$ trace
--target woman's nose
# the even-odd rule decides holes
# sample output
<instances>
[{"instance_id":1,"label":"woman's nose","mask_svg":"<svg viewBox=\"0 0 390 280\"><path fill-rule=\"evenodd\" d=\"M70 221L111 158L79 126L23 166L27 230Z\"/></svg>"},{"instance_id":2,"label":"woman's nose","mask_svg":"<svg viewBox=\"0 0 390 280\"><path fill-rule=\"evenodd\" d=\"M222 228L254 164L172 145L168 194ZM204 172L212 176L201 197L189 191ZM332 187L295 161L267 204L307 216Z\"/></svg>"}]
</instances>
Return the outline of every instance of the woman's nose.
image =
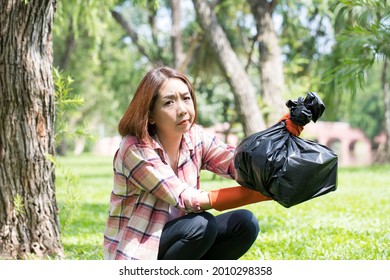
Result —
<instances>
[{"instance_id":1,"label":"woman's nose","mask_svg":"<svg viewBox=\"0 0 390 280\"><path fill-rule=\"evenodd\" d=\"M187 112L185 107L184 102L180 102L182 101L178 102L178 105L177 112L179 116L186 114Z\"/></svg>"}]
</instances>

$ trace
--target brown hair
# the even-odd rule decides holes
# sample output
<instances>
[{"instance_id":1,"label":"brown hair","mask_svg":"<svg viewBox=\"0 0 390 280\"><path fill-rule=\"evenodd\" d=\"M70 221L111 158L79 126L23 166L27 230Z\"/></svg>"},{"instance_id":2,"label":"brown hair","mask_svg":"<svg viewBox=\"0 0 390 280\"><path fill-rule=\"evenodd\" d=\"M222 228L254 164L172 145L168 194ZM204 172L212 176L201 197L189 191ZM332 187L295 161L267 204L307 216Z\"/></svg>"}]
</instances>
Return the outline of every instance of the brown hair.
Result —
<instances>
[{"instance_id":1,"label":"brown hair","mask_svg":"<svg viewBox=\"0 0 390 280\"><path fill-rule=\"evenodd\" d=\"M195 93L192 85L188 78L174 69L166 66L162 66L151 70L147 73L140 83L135 93L133 98L119 123L118 128L119 133L121 136L130 135L136 136L144 140L149 139L154 133L154 125L150 124L148 121L150 113L153 109L157 99L159 91L163 84L170 78L177 78L184 82L188 87L190 93L193 100L195 112L195 121L197 117L197 110Z\"/></svg>"}]
</instances>

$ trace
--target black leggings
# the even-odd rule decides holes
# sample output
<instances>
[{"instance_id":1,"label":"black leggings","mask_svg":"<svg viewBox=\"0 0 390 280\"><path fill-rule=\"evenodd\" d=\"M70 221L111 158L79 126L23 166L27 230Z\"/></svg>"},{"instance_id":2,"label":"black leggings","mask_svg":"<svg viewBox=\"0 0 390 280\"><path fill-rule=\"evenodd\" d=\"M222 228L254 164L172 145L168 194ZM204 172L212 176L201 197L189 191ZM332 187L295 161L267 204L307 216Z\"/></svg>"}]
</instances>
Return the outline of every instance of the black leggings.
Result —
<instances>
[{"instance_id":1,"label":"black leggings","mask_svg":"<svg viewBox=\"0 0 390 280\"><path fill-rule=\"evenodd\" d=\"M259 227L257 219L250 211L244 209L240 209L214 216L207 212L189 214L171 221L166 224L162 232L158 256L159 260L195 260L199 259L208 260L231 260L238 259L248 251L256 239L259 232Z\"/></svg>"}]
</instances>

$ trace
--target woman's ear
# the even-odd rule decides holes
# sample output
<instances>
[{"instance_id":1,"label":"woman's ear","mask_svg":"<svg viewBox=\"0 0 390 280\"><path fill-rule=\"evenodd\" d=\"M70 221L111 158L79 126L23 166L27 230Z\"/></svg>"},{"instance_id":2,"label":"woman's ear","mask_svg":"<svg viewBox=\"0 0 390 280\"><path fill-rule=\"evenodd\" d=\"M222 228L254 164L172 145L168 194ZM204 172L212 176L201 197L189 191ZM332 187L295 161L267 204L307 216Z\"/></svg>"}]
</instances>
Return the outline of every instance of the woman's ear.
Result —
<instances>
[{"instance_id":1,"label":"woman's ear","mask_svg":"<svg viewBox=\"0 0 390 280\"><path fill-rule=\"evenodd\" d=\"M151 125L155 124L155 122L153 118L154 117L149 116L148 120L149 124L153 124Z\"/></svg>"}]
</instances>

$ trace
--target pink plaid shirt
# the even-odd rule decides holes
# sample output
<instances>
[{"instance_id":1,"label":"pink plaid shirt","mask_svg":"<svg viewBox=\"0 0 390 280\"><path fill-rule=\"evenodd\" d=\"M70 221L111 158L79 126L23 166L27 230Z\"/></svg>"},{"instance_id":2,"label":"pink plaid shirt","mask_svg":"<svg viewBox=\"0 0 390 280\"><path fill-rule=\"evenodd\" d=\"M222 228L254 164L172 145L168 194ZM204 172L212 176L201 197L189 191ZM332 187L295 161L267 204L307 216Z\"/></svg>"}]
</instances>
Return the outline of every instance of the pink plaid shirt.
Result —
<instances>
[{"instance_id":1,"label":"pink plaid shirt","mask_svg":"<svg viewBox=\"0 0 390 280\"><path fill-rule=\"evenodd\" d=\"M114 158L114 187L111 195L109 215L104 234L104 259L138 259L142 260L157 259L160 238L162 230L170 217L170 207L176 207L180 211L173 211L180 216L192 211L192 205L185 206L181 194L187 187L197 190L191 193L200 192L200 170L205 169L227 178L235 179L234 162L234 148L220 141L215 136L207 135L199 125L193 125L189 132L183 135L180 152L177 176L166 161L167 156L162 147L156 139L151 146L133 136L127 136L123 138L119 149Z\"/></svg>"}]
</instances>

